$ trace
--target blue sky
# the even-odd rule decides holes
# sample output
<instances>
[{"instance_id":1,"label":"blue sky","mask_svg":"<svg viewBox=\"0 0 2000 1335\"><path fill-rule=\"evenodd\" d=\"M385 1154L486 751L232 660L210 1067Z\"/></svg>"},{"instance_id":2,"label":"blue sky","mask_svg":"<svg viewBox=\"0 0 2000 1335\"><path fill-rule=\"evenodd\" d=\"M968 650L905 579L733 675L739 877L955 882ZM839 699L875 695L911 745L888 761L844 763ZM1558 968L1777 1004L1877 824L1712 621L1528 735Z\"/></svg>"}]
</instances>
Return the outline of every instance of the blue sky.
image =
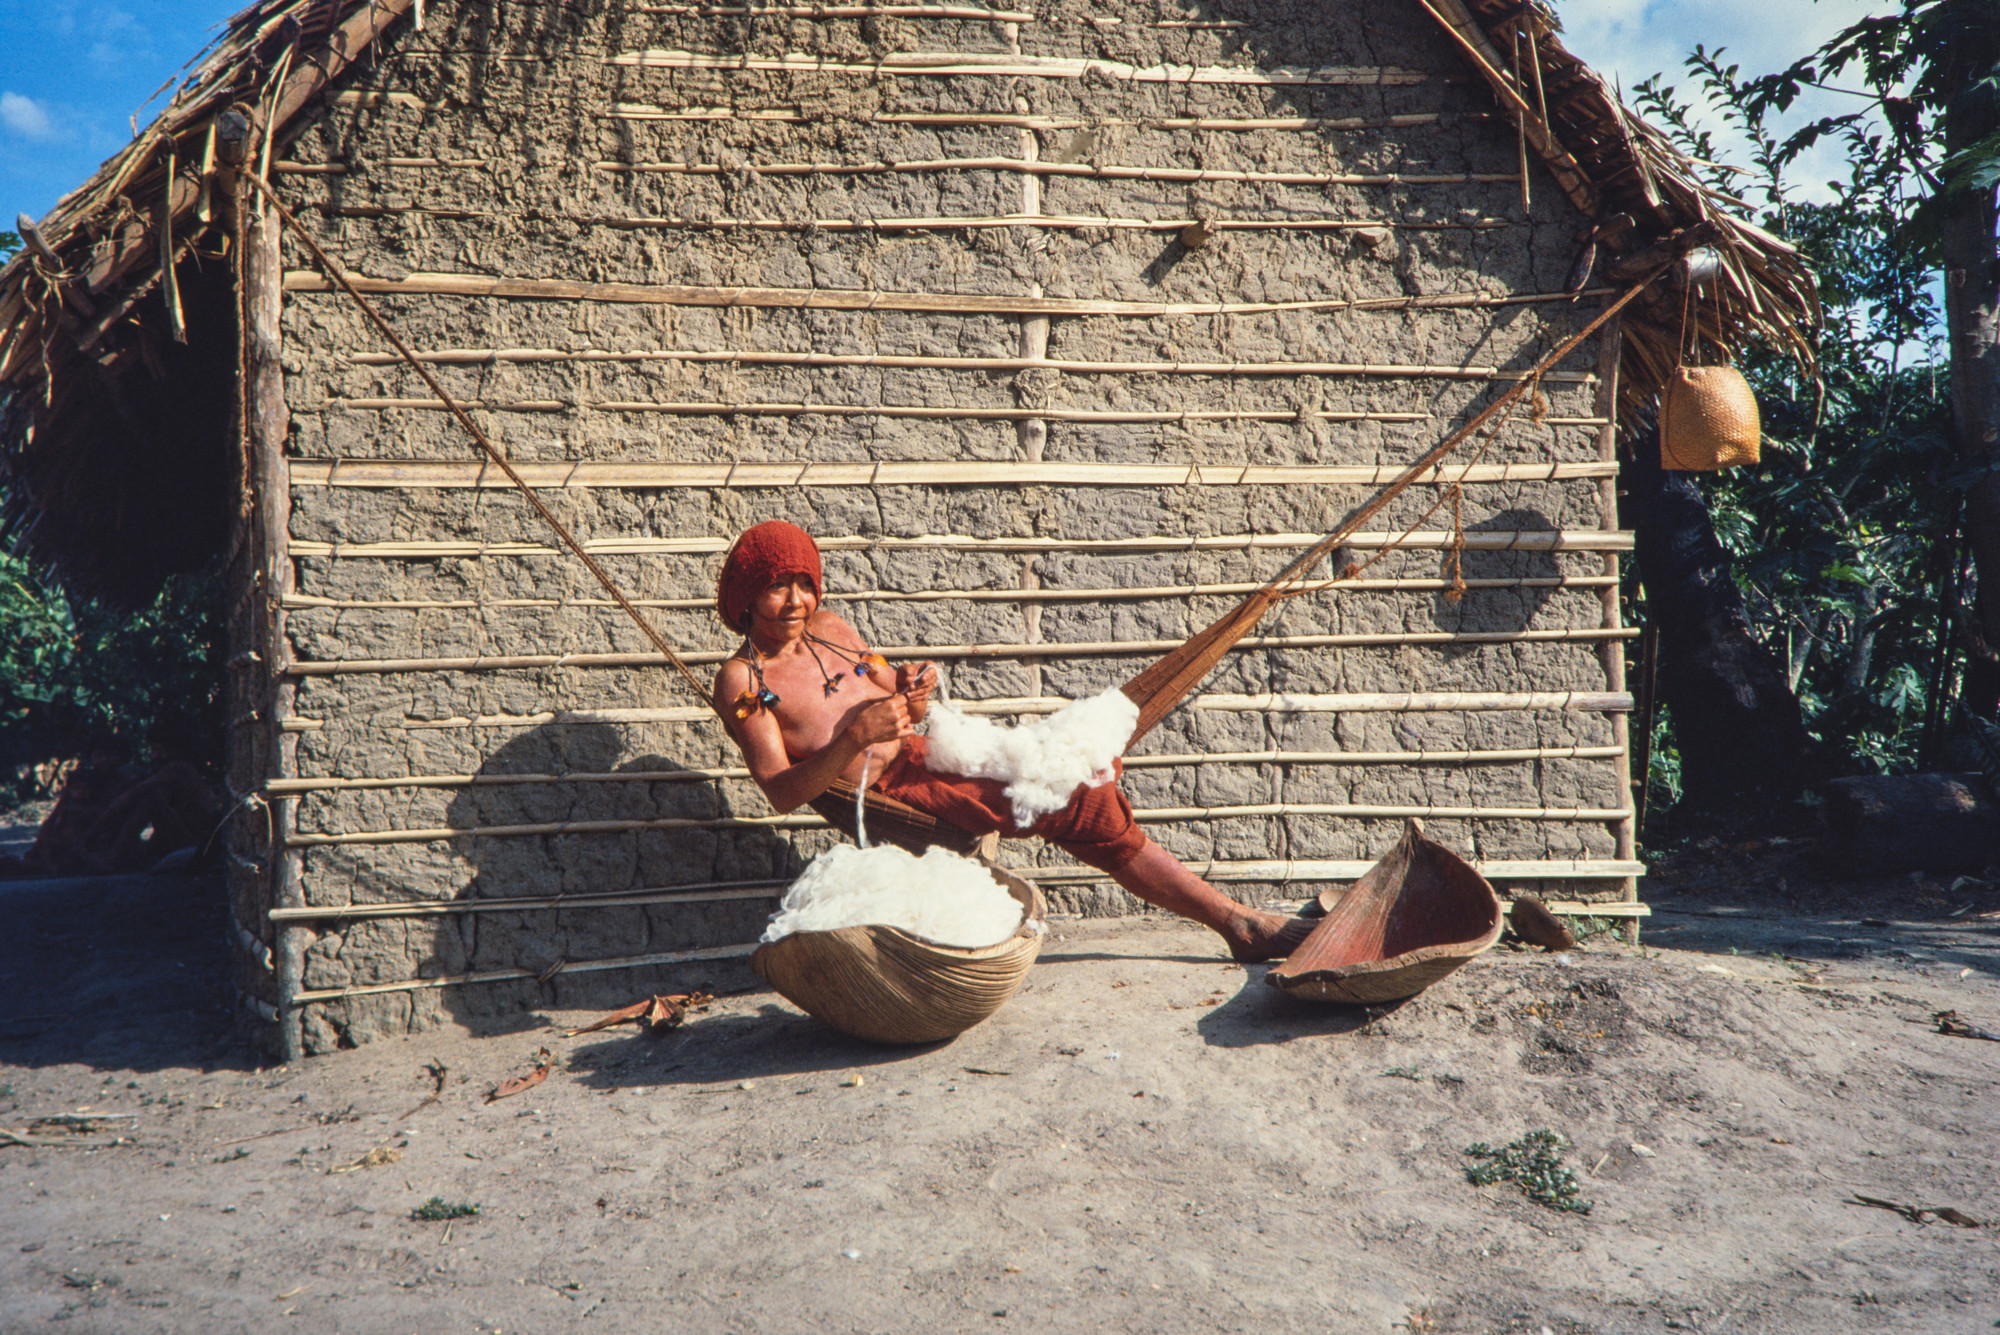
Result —
<instances>
[{"instance_id":1,"label":"blue sky","mask_svg":"<svg viewBox=\"0 0 2000 1335\"><path fill-rule=\"evenodd\" d=\"M19 210L38 217L132 137L131 115L208 40L212 27L238 8L242 0L0 0L0 174L0 227L8 227ZM1891 1L1833 0L1555 0L1571 49L1628 87L1657 70L1679 75L1679 60L1696 41L1724 47L1750 72L1780 67L1869 9L1883 10ZM154 103L138 116L142 127L158 108Z\"/></svg>"},{"instance_id":2,"label":"blue sky","mask_svg":"<svg viewBox=\"0 0 2000 1335\"><path fill-rule=\"evenodd\" d=\"M242 0L0 0L0 169L0 228L10 228L18 211L38 217L132 138L131 114L208 40L212 26L242 6ZM142 128L158 109L157 103L138 116Z\"/></svg>"}]
</instances>

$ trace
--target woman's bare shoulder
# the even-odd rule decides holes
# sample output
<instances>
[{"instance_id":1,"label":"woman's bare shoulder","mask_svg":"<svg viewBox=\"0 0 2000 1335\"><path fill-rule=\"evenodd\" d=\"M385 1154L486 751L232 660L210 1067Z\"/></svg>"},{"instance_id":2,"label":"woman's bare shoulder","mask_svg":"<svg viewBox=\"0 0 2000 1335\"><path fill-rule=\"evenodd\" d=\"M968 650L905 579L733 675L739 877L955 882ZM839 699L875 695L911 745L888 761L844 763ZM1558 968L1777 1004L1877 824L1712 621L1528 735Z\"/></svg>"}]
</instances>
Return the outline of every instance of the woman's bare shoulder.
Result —
<instances>
[{"instance_id":1,"label":"woman's bare shoulder","mask_svg":"<svg viewBox=\"0 0 2000 1335\"><path fill-rule=\"evenodd\" d=\"M743 657L735 656L725 660L716 673L715 688L716 697L726 699L748 688L751 683L753 675L750 663Z\"/></svg>"},{"instance_id":2,"label":"woman's bare shoulder","mask_svg":"<svg viewBox=\"0 0 2000 1335\"><path fill-rule=\"evenodd\" d=\"M866 650L870 648L867 642L851 624L837 614L830 611L821 610L814 616L812 626L813 633L824 639L851 649Z\"/></svg>"}]
</instances>

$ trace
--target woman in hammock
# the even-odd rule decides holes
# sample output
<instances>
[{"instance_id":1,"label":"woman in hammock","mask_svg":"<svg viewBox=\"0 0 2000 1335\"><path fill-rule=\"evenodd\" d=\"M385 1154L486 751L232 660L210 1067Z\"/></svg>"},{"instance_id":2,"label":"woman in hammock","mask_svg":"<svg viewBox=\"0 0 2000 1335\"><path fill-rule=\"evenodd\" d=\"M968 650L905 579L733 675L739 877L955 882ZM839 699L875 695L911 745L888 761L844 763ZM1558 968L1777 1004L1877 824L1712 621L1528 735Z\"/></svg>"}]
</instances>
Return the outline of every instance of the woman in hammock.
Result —
<instances>
[{"instance_id":1,"label":"woman in hammock","mask_svg":"<svg viewBox=\"0 0 2000 1335\"><path fill-rule=\"evenodd\" d=\"M1240 904L1200 878L1151 840L1135 822L1130 803L1115 783L1079 787L1067 806L1024 829L1014 825L1003 784L994 780L936 774L925 767L926 739L916 734L937 681L934 664L918 663L890 669L843 618L823 609L823 568L816 544L801 528L773 520L745 531L731 549L718 584L718 610L729 627L745 635L745 642L717 673L714 699L756 782L781 814L807 804L840 779L868 787L974 835L1040 836L1105 873L1132 895L1214 929L1242 963L1282 958L1310 932L1314 920L1283 917Z\"/></svg>"}]
</instances>

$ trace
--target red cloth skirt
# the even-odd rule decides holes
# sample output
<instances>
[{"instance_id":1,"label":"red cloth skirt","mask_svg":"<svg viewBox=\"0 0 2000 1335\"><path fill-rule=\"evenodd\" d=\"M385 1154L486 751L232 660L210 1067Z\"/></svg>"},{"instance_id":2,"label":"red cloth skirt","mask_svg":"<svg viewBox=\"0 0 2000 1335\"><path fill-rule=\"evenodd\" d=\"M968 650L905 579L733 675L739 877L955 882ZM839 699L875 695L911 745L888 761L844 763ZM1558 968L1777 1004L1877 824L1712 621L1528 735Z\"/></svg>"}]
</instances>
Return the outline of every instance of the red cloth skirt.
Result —
<instances>
[{"instance_id":1,"label":"red cloth skirt","mask_svg":"<svg viewBox=\"0 0 2000 1335\"><path fill-rule=\"evenodd\" d=\"M1135 821L1131 805L1116 783L1079 787L1066 808L1046 815L1025 829L1015 824L1004 784L992 779L937 774L926 767L927 738L905 737L902 750L871 790L906 804L977 836L996 831L1007 837L1037 836L1053 843L1087 865L1112 874L1124 868L1144 848L1148 837ZM1114 767L1122 775L1122 762Z\"/></svg>"}]
</instances>

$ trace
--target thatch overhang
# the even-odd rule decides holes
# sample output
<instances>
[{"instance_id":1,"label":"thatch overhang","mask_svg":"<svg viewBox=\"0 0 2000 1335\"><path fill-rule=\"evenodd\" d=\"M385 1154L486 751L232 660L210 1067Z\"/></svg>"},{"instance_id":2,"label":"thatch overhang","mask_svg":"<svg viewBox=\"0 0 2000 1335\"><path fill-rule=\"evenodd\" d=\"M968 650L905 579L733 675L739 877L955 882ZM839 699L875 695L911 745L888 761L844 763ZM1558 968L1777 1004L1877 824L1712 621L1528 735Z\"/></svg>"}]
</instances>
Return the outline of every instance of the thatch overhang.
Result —
<instances>
[{"instance_id":1,"label":"thatch overhang","mask_svg":"<svg viewBox=\"0 0 2000 1335\"><path fill-rule=\"evenodd\" d=\"M169 572L200 566L221 550L245 490L236 319L226 182L231 161L256 169L278 153L299 118L354 59L421 5L414 0L265 0L232 17L152 125L23 235L29 244L0 273L0 452L10 486L6 529L14 545L78 592L138 602ZM1631 284L1704 247L1718 257L1717 283L1691 304L1670 270L1623 320L1621 416L1643 411L1675 364L1686 320L1712 354L1760 341L1814 367L1810 330L1818 315L1815 279L1796 250L1747 221L1748 206L1711 188L1665 135L1624 107L1606 82L1562 46L1552 11L1520 0L1412 0L1434 16L1532 151L1584 216L1572 286Z\"/></svg>"}]
</instances>

